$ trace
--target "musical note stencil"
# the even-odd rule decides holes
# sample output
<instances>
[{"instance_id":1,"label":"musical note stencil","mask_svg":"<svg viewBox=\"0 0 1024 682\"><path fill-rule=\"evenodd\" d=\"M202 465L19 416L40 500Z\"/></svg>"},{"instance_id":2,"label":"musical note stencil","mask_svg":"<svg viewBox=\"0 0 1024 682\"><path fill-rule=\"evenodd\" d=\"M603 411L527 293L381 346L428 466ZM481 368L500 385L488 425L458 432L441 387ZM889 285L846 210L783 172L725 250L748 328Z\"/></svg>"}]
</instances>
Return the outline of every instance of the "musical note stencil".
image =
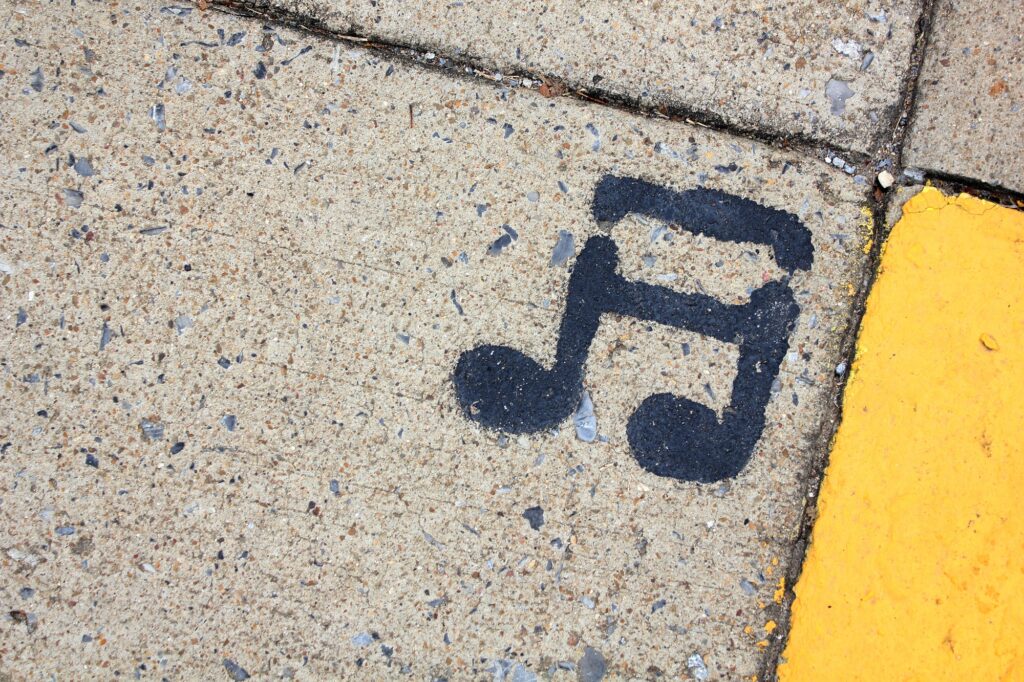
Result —
<instances>
[{"instance_id":1,"label":"musical note stencil","mask_svg":"<svg viewBox=\"0 0 1024 682\"><path fill-rule=\"evenodd\" d=\"M745 467L765 425L765 411L799 311L786 275L783 281L770 281L751 293L749 304L729 305L703 294L677 292L665 287L626 280L617 273L618 248L610 236L600 235L588 238L573 267L553 365L548 369L518 350L505 346L483 345L462 353L452 375L456 396L466 416L484 426L510 433L533 433L552 428L572 415L582 396L585 360L603 314L621 315L688 330L739 346L739 361L730 401L721 420L705 405L668 393L657 393L646 398L627 421L627 436L634 458L646 470L660 476L707 483L733 477ZM596 188L592 206L592 217L607 230L630 214L643 215L717 240L769 244L779 265L789 273L810 268L814 258L810 232L795 215L720 191L701 188L677 191L636 178L605 176Z\"/></svg>"}]
</instances>

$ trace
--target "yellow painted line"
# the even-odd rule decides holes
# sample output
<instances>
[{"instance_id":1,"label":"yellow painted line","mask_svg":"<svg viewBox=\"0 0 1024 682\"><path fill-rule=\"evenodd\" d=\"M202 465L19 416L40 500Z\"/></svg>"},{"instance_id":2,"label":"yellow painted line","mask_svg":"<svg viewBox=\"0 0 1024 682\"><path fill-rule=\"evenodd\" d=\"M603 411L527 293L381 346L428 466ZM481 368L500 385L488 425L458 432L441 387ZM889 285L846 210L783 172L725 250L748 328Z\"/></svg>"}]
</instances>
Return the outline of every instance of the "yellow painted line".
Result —
<instances>
[{"instance_id":1,"label":"yellow painted line","mask_svg":"<svg viewBox=\"0 0 1024 682\"><path fill-rule=\"evenodd\" d=\"M802 575L796 586L791 635L777 674L782 682L872 680L1024 681L1024 214L967 196L947 197L930 187L907 203L886 244L877 281L869 297L852 375L845 391L844 412L820 494L819 511Z\"/></svg>"}]
</instances>

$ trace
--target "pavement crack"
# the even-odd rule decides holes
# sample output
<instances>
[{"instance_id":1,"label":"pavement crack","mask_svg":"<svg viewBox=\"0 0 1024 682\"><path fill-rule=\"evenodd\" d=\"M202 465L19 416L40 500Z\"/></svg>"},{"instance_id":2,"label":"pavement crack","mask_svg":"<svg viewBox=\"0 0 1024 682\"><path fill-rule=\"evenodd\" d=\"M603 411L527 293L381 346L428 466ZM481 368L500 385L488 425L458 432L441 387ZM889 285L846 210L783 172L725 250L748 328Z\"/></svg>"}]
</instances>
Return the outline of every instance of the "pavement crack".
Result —
<instances>
[{"instance_id":1,"label":"pavement crack","mask_svg":"<svg viewBox=\"0 0 1024 682\"><path fill-rule=\"evenodd\" d=\"M718 132L757 141L777 149L821 159L840 153L847 160L857 166L863 166L871 161L870 155L811 136L796 133L784 134L738 123L712 111L694 109L675 104L646 102L637 97L609 91L597 86L583 88L574 87L553 75L506 69L499 71L473 59L449 54L436 46L426 47L361 33L363 27L351 26L345 32L333 29L310 14L282 8L270 0L212 0L209 8L238 16L256 19L302 32L329 41L343 41L383 55L402 63L441 72L451 77L499 83L506 86L533 90L545 97L565 97L618 110L637 116L685 123Z\"/></svg>"}]
</instances>

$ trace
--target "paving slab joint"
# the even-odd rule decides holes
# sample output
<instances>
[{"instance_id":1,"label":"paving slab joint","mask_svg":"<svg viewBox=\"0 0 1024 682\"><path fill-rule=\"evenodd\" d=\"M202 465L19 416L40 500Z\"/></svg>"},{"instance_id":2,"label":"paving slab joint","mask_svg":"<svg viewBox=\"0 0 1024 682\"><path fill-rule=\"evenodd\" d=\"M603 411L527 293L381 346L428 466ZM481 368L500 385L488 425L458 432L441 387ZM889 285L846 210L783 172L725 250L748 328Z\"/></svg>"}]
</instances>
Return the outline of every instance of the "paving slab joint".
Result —
<instances>
[{"instance_id":1,"label":"paving slab joint","mask_svg":"<svg viewBox=\"0 0 1024 682\"><path fill-rule=\"evenodd\" d=\"M1019 192L980 181L976 179L930 169L921 169L925 180L924 185L934 186L948 195L953 195L964 193L1013 209L1024 210L1024 192Z\"/></svg>"},{"instance_id":2,"label":"paving slab joint","mask_svg":"<svg viewBox=\"0 0 1024 682\"><path fill-rule=\"evenodd\" d=\"M889 171L897 181L905 184L909 179L904 175L902 161L903 151L917 99L918 84L936 9L936 0L921 0L921 13L918 19L906 77L901 87L901 99L898 113L892 121L888 142L877 147L877 157L871 162L872 185L875 189L875 200L880 206L876 213L876 233L874 241L876 245L880 244L888 234L885 217L891 212L893 202L899 200L896 184L884 192L875 181L875 176L882 171ZM877 260L872 260L873 265L877 264Z\"/></svg>"},{"instance_id":3,"label":"paving slab joint","mask_svg":"<svg viewBox=\"0 0 1024 682\"><path fill-rule=\"evenodd\" d=\"M893 121L887 150L880 148L880 157L888 150L892 155L893 167L901 171L902 155L903 149L910 122L915 112L919 81L936 10L936 0L921 0L922 10L915 28L915 36L909 59L909 67L901 89L901 99L899 113Z\"/></svg>"},{"instance_id":4,"label":"paving slab joint","mask_svg":"<svg viewBox=\"0 0 1024 682\"><path fill-rule=\"evenodd\" d=\"M550 97L563 96L627 112L633 115L685 123L758 141L771 146L821 159L838 155L857 168L873 168L873 157L810 135L774 133L755 127L730 122L713 112L666 104L655 106L644 104L637 98L609 92L599 87L570 88L559 79L547 74L498 69L483 62L447 54L436 48L428 49L363 32L361 27L353 26L349 31L342 33L307 13L284 9L266 0L211 0L202 3L196 0L196 4L239 16L252 18L298 30L329 40L345 42L371 50L402 62L437 71L459 78L481 79L494 84L532 89ZM878 148L880 140L873 145Z\"/></svg>"},{"instance_id":5,"label":"paving slab joint","mask_svg":"<svg viewBox=\"0 0 1024 682\"><path fill-rule=\"evenodd\" d=\"M908 187L935 185L949 195L965 192L1011 208L1024 209L1024 197L1019 193L969 178L936 172L929 169L923 170L920 181L908 181L903 173L902 156L911 120L914 116L922 67L937 6L936 0L922 0L922 12L918 22L907 76L903 85L899 115L893 119L889 143L879 146L877 156L871 163L872 171L889 170ZM846 384L851 373L847 369L838 383L833 403L834 410L822 425L816 446L822 455L808 475L804 494L805 506L797 541L793 544L789 563L791 569L785 578L778 624L780 636L771 639L758 680L777 682L777 666L788 642L791 626L793 590L802 572L813 526L817 516L817 501L841 416ZM857 333L846 336L841 355L848 368L852 366L868 295L872 289L878 272L882 248L891 228L889 218L895 202L908 201L906 193L897 190L902 186L898 184L883 193L876 185L872 213L873 230L869 265L865 273L865 285L860 289L850 315Z\"/></svg>"},{"instance_id":6,"label":"paving slab joint","mask_svg":"<svg viewBox=\"0 0 1024 682\"><path fill-rule=\"evenodd\" d=\"M779 637L771 638L758 680L765 682L777 682L776 669L788 642L791 626L793 590L802 573L813 527L818 515L817 501L831 454L833 441L841 419L846 386L860 337L868 297L878 276L883 247L896 220L891 220L892 202L907 202L913 195L898 191L901 186L894 186L885 196L883 202L874 204L872 210L872 238L868 265L864 273L864 281L858 292L850 313L850 324L856 333L845 336L840 359L847 368L839 377L828 417L822 423L814 449L822 454L813 464L807 475L804 493L805 506L797 540L792 544L788 573L782 586L782 608L778 610L777 620ZM1024 209L1024 196L965 178L941 177L928 174L927 184L936 186L949 196L962 191L1013 208ZM907 187L920 188L921 184Z\"/></svg>"},{"instance_id":7,"label":"paving slab joint","mask_svg":"<svg viewBox=\"0 0 1024 682\"><path fill-rule=\"evenodd\" d=\"M1012 208L1024 208L1024 194L975 179L926 168L916 169L921 173L918 178L908 177L904 172L903 155L911 122L917 113L920 78L938 8L938 0L922 0L922 11L917 23L915 37L906 78L902 88L902 97L899 116L894 119L888 144L879 147L878 158L874 160L872 170L876 173L882 170L888 170L899 180L914 187L932 183L948 194L957 194L963 192ZM883 208L879 215L885 215L890 211L892 202L897 200L895 191L887 191L881 198ZM887 237L887 229L880 234Z\"/></svg>"},{"instance_id":8,"label":"paving slab joint","mask_svg":"<svg viewBox=\"0 0 1024 682\"><path fill-rule=\"evenodd\" d=\"M1024 204L1024 195L973 179L922 169L919 176L905 176L902 161L904 146L917 103L918 83L937 8L937 0L922 0L906 77L900 87L900 103L892 117L888 135L884 131L874 145L875 153L868 155L810 136L795 134L784 135L728 121L712 112L673 105L650 106L634 98L596 88L574 89L552 75L528 72L501 70L475 59L455 56L373 35L356 26L344 33L331 28L312 13L286 9L269 0L195 0L200 9L210 8L227 13L256 19L298 30L327 40L344 42L382 54L400 62L442 72L451 77L500 83L506 86L536 90L546 97L568 97L650 118L681 122L758 141L779 148L827 160L839 156L864 172L869 188L875 188L873 199L879 206L878 215L884 215L889 211L894 191L883 192L875 183L876 173L886 169L905 184L923 184L925 177L952 192L964 191L1003 205L1019 208Z\"/></svg>"},{"instance_id":9,"label":"paving slab joint","mask_svg":"<svg viewBox=\"0 0 1024 682\"><path fill-rule=\"evenodd\" d=\"M769 643L757 678L758 682L777 682L776 668L788 641L791 623L791 607L795 595L793 589L801 574L814 523L817 517L817 502L835 436L841 419L846 385L849 379L860 334L868 296L877 276L885 238L888 230L885 204L874 202L871 209L871 237L868 261L847 319L848 329L855 331L844 335L839 357L843 372L838 371L827 415L822 421L811 449L818 456L811 462L805 478L803 495L804 505L797 537L790 548L789 569L780 583L776 598L777 609L772 615L777 624L777 635L768 639ZM897 194L895 186L886 199Z\"/></svg>"}]
</instances>

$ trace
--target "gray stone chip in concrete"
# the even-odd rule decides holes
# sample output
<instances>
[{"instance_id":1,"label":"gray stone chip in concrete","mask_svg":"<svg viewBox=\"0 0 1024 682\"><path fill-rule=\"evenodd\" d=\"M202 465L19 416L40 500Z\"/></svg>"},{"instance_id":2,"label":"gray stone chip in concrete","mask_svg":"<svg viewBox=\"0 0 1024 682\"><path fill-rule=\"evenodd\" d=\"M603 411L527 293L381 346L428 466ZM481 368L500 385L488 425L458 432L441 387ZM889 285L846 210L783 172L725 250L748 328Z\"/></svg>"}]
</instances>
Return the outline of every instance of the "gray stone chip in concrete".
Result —
<instances>
[{"instance_id":1,"label":"gray stone chip in concrete","mask_svg":"<svg viewBox=\"0 0 1024 682\"><path fill-rule=\"evenodd\" d=\"M1017 191L1024 191L1024 3L1019 1L987 2L980 0L939 0L918 88L917 103L904 155L904 163L931 171L977 180Z\"/></svg>"}]
</instances>

